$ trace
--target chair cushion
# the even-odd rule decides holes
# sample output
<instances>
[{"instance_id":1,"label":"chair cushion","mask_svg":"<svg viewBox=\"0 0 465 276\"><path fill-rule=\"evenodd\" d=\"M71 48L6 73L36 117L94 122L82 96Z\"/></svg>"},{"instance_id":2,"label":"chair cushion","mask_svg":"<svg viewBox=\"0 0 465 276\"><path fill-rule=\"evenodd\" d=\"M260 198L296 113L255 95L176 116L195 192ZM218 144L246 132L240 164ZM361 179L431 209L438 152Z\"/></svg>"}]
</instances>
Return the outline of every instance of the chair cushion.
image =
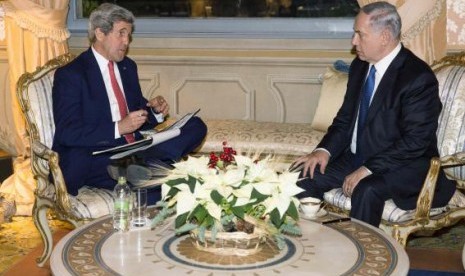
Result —
<instances>
[{"instance_id":1,"label":"chair cushion","mask_svg":"<svg viewBox=\"0 0 465 276\"><path fill-rule=\"evenodd\" d=\"M313 129L320 131L326 132L328 127L330 126L333 120L342 104L346 89L347 85L348 78L348 74L337 70L332 67L329 67L323 76L323 82L317 107L313 120L311 125Z\"/></svg>"},{"instance_id":2,"label":"chair cushion","mask_svg":"<svg viewBox=\"0 0 465 276\"><path fill-rule=\"evenodd\" d=\"M322 139L324 132L313 130L309 124L303 123L260 122L243 120L205 120L208 130L207 136L203 145L200 147L199 152L203 153L216 152L222 151L222 142L225 141L239 152L247 152L271 154L282 155L300 155L311 152L316 146L318 142Z\"/></svg>"},{"instance_id":3,"label":"chair cushion","mask_svg":"<svg viewBox=\"0 0 465 276\"><path fill-rule=\"evenodd\" d=\"M453 208L454 207L465 207L465 196L461 191L457 189L452 197L449 202L448 205Z\"/></svg>"},{"instance_id":4,"label":"chair cushion","mask_svg":"<svg viewBox=\"0 0 465 276\"><path fill-rule=\"evenodd\" d=\"M113 213L114 199L113 193L109 190L85 186L79 189L77 196L68 195L71 205L73 214L78 218L87 219L94 219L106 215Z\"/></svg>"},{"instance_id":5,"label":"chair cushion","mask_svg":"<svg viewBox=\"0 0 465 276\"><path fill-rule=\"evenodd\" d=\"M448 66L436 72L439 83L440 98L443 104L443 108L439 120L439 127L437 133L440 156L443 156L453 154L457 152L461 152L465 150L465 124L465 67L461 66ZM459 166L457 167L445 169L446 174L453 179L465 180L465 166Z\"/></svg>"},{"instance_id":6,"label":"chair cushion","mask_svg":"<svg viewBox=\"0 0 465 276\"><path fill-rule=\"evenodd\" d=\"M388 199L390 200L385 201L385 205L382 216L383 220L391 222L402 222L413 219L415 214L415 210L403 210L396 206L392 199ZM324 198L325 202L340 208L347 211L351 210L351 197L346 197L343 193L342 188L337 188L325 193ZM430 216L434 216L446 211L448 207L435 208L430 209ZM458 197L463 196L460 192L456 191L461 195L454 195L454 197ZM465 200L462 201L465 202Z\"/></svg>"}]
</instances>

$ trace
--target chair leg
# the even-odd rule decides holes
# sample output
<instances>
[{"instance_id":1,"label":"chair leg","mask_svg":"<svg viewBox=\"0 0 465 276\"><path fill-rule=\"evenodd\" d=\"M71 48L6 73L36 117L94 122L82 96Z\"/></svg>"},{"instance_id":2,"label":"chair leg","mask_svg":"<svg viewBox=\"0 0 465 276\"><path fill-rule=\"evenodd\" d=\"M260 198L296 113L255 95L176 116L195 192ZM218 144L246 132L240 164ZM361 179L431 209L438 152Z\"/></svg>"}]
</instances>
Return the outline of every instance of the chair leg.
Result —
<instances>
[{"instance_id":1,"label":"chair leg","mask_svg":"<svg viewBox=\"0 0 465 276\"><path fill-rule=\"evenodd\" d=\"M409 237L409 232L403 231L398 228L394 228L392 233L392 237L398 242L405 248L407 243L408 235Z\"/></svg>"},{"instance_id":2,"label":"chair leg","mask_svg":"<svg viewBox=\"0 0 465 276\"><path fill-rule=\"evenodd\" d=\"M393 225L389 225L389 226L382 223L381 223L379 227L381 229L387 234L389 235L405 248L407 243L408 236L412 233L412 227L405 228L401 228L397 226Z\"/></svg>"},{"instance_id":3,"label":"chair leg","mask_svg":"<svg viewBox=\"0 0 465 276\"><path fill-rule=\"evenodd\" d=\"M51 207L51 203L47 200L41 199L36 196L36 198L33 210L33 217L34 223L41 236L43 242L44 248L41 256L35 260L39 267L43 267L50 257L52 252L53 242L52 235L50 227L48 223L47 214L47 210Z\"/></svg>"}]
</instances>

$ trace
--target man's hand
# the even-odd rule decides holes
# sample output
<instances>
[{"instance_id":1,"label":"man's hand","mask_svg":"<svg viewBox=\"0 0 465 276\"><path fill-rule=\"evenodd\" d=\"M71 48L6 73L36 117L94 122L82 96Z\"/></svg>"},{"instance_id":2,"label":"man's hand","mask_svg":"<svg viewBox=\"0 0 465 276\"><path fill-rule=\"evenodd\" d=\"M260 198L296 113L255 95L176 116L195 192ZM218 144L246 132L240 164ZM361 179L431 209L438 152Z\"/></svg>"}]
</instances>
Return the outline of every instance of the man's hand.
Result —
<instances>
[{"instance_id":1,"label":"man's hand","mask_svg":"<svg viewBox=\"0 0 465 276\"><path fill-rule=\"evenodd\" d=\"M131 112L124 118L118 122L118 128L120 135L122 135L132 133L139 129L146 121L147 120L148 112L143 109L139 109L141 110Z\"/></svg>"},{"instance_id":2,"label":"man's hand","mask_svg":"<svg viewBox=\"0 0 465 276\"><path fill-rule=\"evenodd\" d=\"M165 116L168 114L169 110L169 106L165 99L161 96L156 96L156 97L150 100L147 104L148 107L150 107L155 110L156 113L162 113L164 117Z\"/></svg>"},{"instance_id":3,"label":"man's hand","mask_svg":"<svg viewBox=\"0 0 465 276\"><path fill-rule=\"evenodd\" d=\"M352 194L354 189L362 179L370 175L371 173L366 167L362 166L361 167L345 177L342 187L344 193L347 197L351 197Z\"/></svg>"},{"instance_id":4,"label":"man's hand","mask_svg":"<svg viewBox=\"0 0 465 276\"><path fill-rule=\"evenodd\" d=\"M320 165L320 170L321 174L324 174L325 170L326 167L329 161L330 156L328 152L324 150L316 150L311 153L300 157L295 160L291 167L297 167L301 164L303 164L303 174L301 175L305 176L309 174L311 179L313 179L314 174L314 170L316 166L316 165Z\"/></svg>"}]
</instances>

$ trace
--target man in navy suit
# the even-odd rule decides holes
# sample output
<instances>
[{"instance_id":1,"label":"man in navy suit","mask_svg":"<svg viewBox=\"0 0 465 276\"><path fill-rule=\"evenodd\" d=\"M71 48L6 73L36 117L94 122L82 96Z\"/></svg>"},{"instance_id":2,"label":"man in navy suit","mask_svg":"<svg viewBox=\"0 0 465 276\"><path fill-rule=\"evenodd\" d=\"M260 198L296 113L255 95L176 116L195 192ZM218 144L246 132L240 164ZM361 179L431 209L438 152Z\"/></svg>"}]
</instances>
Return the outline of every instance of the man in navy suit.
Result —
<instances>
[{"instance_id":1,"label":"man in navy suit","mask_svg":"<svg viewBox=\"0 0 465 276\"><path fill-rule=\"evenodd\" d=\"M55 72L53 90L53 108L56 131L54 138L53 149L60 155L60 165L69 193L76 196L80 188L84 186L98 187L112 190L117 182L107 173L107 168L110 164L110 154L92 155L92 152L126 144L142 138L140 130L152 129L169 113L169 107L165 99L159 96L148 101L143 97L139 81L136 63L126 56L131 39L134 26L134 17L131 12L114 4L104 3L90 14L88 35L92 46L71 62ZM197 117L193 117L181 130L181 135L150 148L138 157L144 161L151 159L177 161L200 145L206 134L206 125Z\"/></svg>"},{"instance_id":2,"label":"man in navy suit","mask_svg":"<svg viewBox=\"0 0 465 276\"><path fill-rule=\"evenodd\" d=\"M299 196L323 198L324 193L334 188L342 187L345 195L351 197L352 208L350 212L350 216L379 227L385 200L392 198L398 207L405 210L415 209L418 196L429 167L430 158L438 155L436 132L438 125L438 118L442 107L438 91L438 81L429 66L400 44L401 19L394 6L385 2L375 2L362 7L354 22L354 33L352 42L357 54L350 67L347 89L343 103L322 141L312 153L298 158L293 165L295 167L301 165L304 178L298 184L306 190ZM446 206L455 191L455 183L447 179L441 170L432 207ZM361 102L365 91L371 91L372 95L367 97L369 106L364 114ZM368 76L373 66L373 77Z\"/></svg>"}]
</instances>

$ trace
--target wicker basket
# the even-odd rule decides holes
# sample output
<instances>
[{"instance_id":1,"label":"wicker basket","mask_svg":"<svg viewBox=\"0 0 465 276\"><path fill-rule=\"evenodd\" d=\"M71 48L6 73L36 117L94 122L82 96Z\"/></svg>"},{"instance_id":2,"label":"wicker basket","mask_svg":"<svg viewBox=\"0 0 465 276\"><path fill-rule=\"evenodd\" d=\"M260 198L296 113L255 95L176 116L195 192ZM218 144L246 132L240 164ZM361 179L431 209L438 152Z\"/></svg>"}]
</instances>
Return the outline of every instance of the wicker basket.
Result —
<instances>
[{"instance_id":1,"label":"wicker basket","mask_svg":"<svg viewBox=\"0 0 465 276\"><path fill-rule=\"evenodd\" d=\"M211 231L205 231L205 241L200 241L197 229L190 232L190 235L193 241L194 246L199 250L221 255L227 255L246 256L254 254L260 251L267 238L264 232L260 231L253 231L255 232L250 234L243 232L221 232L217 233L214 239Z\"/></svg>"}]
</instances>

